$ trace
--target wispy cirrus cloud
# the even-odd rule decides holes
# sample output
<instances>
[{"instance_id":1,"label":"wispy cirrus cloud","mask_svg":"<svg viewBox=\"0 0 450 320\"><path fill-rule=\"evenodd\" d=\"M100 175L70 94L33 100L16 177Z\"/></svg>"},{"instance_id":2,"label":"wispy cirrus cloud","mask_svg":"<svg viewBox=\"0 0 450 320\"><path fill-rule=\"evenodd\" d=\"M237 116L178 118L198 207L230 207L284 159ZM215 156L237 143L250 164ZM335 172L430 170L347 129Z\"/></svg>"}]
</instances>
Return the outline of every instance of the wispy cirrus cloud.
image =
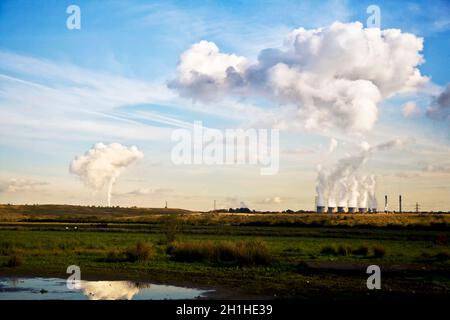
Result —
<instances>
[{"instance_id":1,"label":"wispy cirrus cloud","mask_svg":"<svg viewBox=\"0 0 450 320\"><path fill-rule=\"evenodd\" d=\"M137 105L155 105L164 106L169 109L179 109L247 123L264 118L270 113L249 103L224 101L213 107L181 98L164 84L143 81L97 72L70 64L54 62L49 60L22 55L0 50L0 102L2 106L0 110L1 132L9 137L20 135L27 138L33 135L47 138L51 137L73 139L75 132L80 140L95 137L99 139L108 137L129 139L148 140L170 139L170 127L189 126L187 122L165 114L164 112L138 111L126 108ZM160 125L149 124L148 119L155 123ZM21 130L13 130L17 125Z\"/></svg>"},{"instance_id":2,"label":"wispy cirrus cloud","mask_svg":"<svg viewBox=\"0 0 450 320\"><path fill-rule=\"evenodd\" d=\"M4 136L13 137L42 137L73 140L73 133L77 133L80 140L97 136L131 139L145 139L149 140L160 139L169 137L169 131L163 128L144 125L135 121L114 115L112 111L118 107L142 103L158 103L172 97L171 93L163 86L111 75L101 74L72 65L55 63L47 60L0 51L0 102L2 106L0 113L1 132Z\"/></svg>"}]
</instances>

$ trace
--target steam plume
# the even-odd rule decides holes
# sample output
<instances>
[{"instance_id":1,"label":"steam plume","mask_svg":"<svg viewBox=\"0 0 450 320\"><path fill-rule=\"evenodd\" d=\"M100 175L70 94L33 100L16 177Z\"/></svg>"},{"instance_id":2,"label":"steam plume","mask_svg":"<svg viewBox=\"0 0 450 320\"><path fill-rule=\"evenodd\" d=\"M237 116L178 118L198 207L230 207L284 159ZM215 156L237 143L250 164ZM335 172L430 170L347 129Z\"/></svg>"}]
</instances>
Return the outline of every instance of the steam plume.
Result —
<instances>
[{"instance_id":1,"label":"steam plume","mask_svg":"<svg viewBox=\"0 0 450 320\"><path fill-rule=\"evenodd\" d=\"M316 187L317 199L317 206L323 206L334 207L338 206L342 207L377 208L376 191L376 179L375 175L365 175L361 172L364 165L373 154L382 151L389 150L398 146L402 145L406 142L400 139L397 139L373 146L371 146L365 142L360 154L340 159L333 168L323 168L320 164L318 168L317 183Z\"/></svg>"},{"instance_id":2,"label":"steam plume","mask_svg":"<svg viewBox=\"0 0 450 320\"><path fill-rule=\"evenodd\" d=\"M83 155L75 158L70 165L70 172L79 176L85 185L91 188L96 192L102 188L106 183L108 184L107 195L107 201L109 207L111 204L111 199L112 187L124 169L128 167L143 157L143 153L135 146L127 147L117 143L112 143L108 145L101 143L97 143Z\"/></svg>"},{"instance_id":3,"label":"steam plume","mask_svg":"<svg viewBox=\"0 0 450 320\"><path fill-rule=\"evenodd\" d=\"M336 22L325 28L311 29L298 28L289 33L282 48L266 48L260 51L256 63L251 58L222 52L214 42L203 41L194 44L180 56L175 79L169 83L169 87L176 89L181 95L208 102L228 96L242 97L253 96L270 100L283 106L296 106L298 113L297 117L306 128L317 129L332 127L352 131L366 131L372 128L378 116L378 104L385 99L401 93L414 91L430 79L421 75L418 66L424 62L421 52L423 48L423 39L397 29L364 28L361 22L347 23ZM289 112L289 124L296 121Z\"/></svg>"}]
</instances>

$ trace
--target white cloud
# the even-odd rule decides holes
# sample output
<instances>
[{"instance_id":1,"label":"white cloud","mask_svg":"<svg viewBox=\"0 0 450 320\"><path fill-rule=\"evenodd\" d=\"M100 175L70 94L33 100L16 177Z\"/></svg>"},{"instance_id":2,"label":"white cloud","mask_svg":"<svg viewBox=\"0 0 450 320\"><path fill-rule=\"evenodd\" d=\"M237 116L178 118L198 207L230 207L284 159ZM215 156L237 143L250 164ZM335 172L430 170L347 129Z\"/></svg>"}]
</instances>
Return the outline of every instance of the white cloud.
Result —
<instances>
[{"instance_id":1,"label":"white cloud","mask_svg":"<svg viewBox=\"0 0 450 320\"><path fill-rule=\"evenodd\" d=\"M263 204L279 204L283 202L282 198L278 196L274 196L276 197L268 197L264 199L259 203Z\"/></svg>"},{"instance_id":2,"label":"white cloud","mask_svg":"<svg viewBox=\"0 0 450 320\"><path fill-rule=\"evenodd\" d=\"M181 55L176 78L169 86L178 89L180 94L198 100L208 101L226 94L241 96L254 96L268 98L284 106L294 105L299 108L295 118L303 122L304 127L313 129L338 127L344 130L364 131L372 128L377 118L379 102L396 94L413 91L427 82L428 78L422 76L417 68L423 61L421 53L423 46L423 39L396 29L379 30L374 28L364 29L361 23L341 23L337 22L326 28L307 30L300 28L291 32L285 42L283 50L269 48L261 51L257 63L250 63L248 58L231 54L221 53L214 43L203 41L194 45ZM291 123L296 121L290 117Z\"/></svg>"},{"instance_id":3,"label":"white cloud","mask_svg":"<svg viewBox=\"0 0 450 320\"><path fill-rule=\"evenodd\" d=\"M124 193L120 193L116 195L121 196L159 196L171 193L174 191L172 189L164 188L156 188L154 189L150 188L140 188Z\"/></svg>"},{"instance_id":4,"label":"white cloud","mask_svg":"<svg viewBox=\"0 0 450 320\"><path fill-rule=\"evenodd\" d=\"M420 109L419 109L414 101L410 101L405 104L404 104L402 108L402 112L403 116L407 118L420 113Z\"/></svg>"},{"instance_id":5,"label":"white cloud","mask_svg":"<svg viewBox=\"0 0 450 320\"><path fill-rule=\"evenodd\" d=\"M169 108L181 109L236 121L244 121L250 124L254 121L274 117L274 113L255 106L249 103L225 100L217 104L217 109L201 103L193 103L180 98L163 84L159 84L91 71L74 65L55 62L38 58L0 51L0 104L0 133L4 138L0 143L11 145L24 144L29 139L36 138L63 141L122 140L170 140L171 127L183 125L178 119L162 114L137 111L126 107L138 104L150 104L163 105Z\"/></svg>"},{"instance_id":6,"label":"white cloud","mask_svg":"<svg viewBox=\"0 0 450 320\"><path fill-rule=\"evenodd\" d=\"M430 105L427 110L427 116L433 119L438 120L450 120L450 84L448 84L443 91L435 97Z\"/></svg>"},{"instance_id":7,"label":"white cloud","mask_svg":"<svg viewBox=\"0 0 450 320\"><path fill-rule=\"evenodd\" d=\"M69 106L94 111L109 110L118 106L152 102L154 103L163 102L174 95L163 86L118 76L91 71L69 64L60 64L44 59L38 59L33 57L20 55L0 50L0 69L4 72L13 72L19 79L23 77L32 78L37 81L31 82L22 79L22 83L33 87L37 90L45 90L42 97L51 96L59 100L61 108ZM20 98L14 90L2 92L2 97L9 97Z\"/></svg>"},{"instance_id":8,"label":"white cloud","mask_svg":"<svg viewBox=\"0 0 450 320\"><path fill-rule=\"evenodd\" d=\"M450 173L450 165L442 164L425 164L422 169L422 171L428 172L445 173Z\"/></svg>"},{"instance_id":9,"label":"white cloud","mask_svg":"<svg viewBox=\"0 0 450 320\"><path fill-rule=\"evenodd\" d=\"M328 151L328 153L332 153L336 149L338 145L338 141L336 139L332 138L331 137L329 146Z\"/></svg>"},{"instance_id":10,"label":"white cloud","mask_svg":"<svg viewBox=\"0 0 450 320\"><path fill-rule=\"evenodd\" d=\"M48 185L48 183L47 182L37 181L27 179L19 178L11 178L11 179L4 181L0 181L0 192L14 192L39 189L40 187Z\"/></svg>"},{"instance_id":11,"label":"white cloud","mask_svg":"<svg viewBox=\"0 0 450 320\"><path fill-rule=\"evenodd\" d=\"M219 90L226 90L228 86L232 86L231 82L233 75L242 73L245 69L247 62L245 58L232 54L228 54L220 53L218 48L214 43L206 41L202 41L191 46L191 48L183 53L180 58L180 62L177 68L177 81L173 85L184 93L189 96L198 97L204 100L217 95Z\"/></svg>"}]
</instances>

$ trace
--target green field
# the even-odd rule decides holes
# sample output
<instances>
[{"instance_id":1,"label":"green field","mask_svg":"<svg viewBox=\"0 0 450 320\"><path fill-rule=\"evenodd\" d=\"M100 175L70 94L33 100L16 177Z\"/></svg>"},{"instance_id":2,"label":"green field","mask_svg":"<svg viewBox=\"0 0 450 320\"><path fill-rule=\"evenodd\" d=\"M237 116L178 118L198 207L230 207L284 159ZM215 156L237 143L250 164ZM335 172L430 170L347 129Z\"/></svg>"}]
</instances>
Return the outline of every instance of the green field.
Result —
<instances>
[{"instance_id":1,"label":"green field","mask_svg":"<svg viewBox=\"0 0 450 320\"><path fill-rule=\"evenodd\" d=\"M450 233L450 216L442 214L367 214L363 215L289 214L236 214L198 213L174 209L107 208L68 206L22 206L0 205L0 275L55 276L65 278L68 265L80 265L84 279L129 279L218 289L217 297L228 298L250 297L271 298L353 298L371 296L446 295L450 289L450 250L448 244ZM242 262L226 255L231 253L222 248L218 258L198 257L198 252L192 252L181 260L172 249L186 245L193 247L206 243L210 247L222 245L225 249L231 246L243 244L256 239L261 243L269 260L262 263ZM382 272L382 289L375 292L366 288L366 267L372 264L380 265ZM137 261L127 258L127 253L135 247L138 242L149 247L149 255Z\"/></svg>"}]
</instances>

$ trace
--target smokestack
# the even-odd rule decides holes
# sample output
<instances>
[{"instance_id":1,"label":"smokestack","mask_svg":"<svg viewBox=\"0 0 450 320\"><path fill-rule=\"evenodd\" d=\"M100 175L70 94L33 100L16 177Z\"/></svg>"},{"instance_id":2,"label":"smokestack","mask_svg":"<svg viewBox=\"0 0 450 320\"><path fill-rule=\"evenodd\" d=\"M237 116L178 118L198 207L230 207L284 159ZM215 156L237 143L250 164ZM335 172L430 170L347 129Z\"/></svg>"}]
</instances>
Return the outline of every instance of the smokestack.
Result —
<instances>
[{"instance_id":1,"label":"smokestack","mask_svg":"<svg viewBox=\"0 0 450 320\"><path fill-rule=\"evenodd\" d=\"M356 213L357 212L357 208L355 207L349 207L348 209L348 213Z\"/></svg>"},{"instance_id":2,"label":"smokestack","mask_svg":"<svg viewBox=\"0 0 450 320\"><path fill-rule=\"evenodd\" d=\"M385 199L384 212L387 213L388 211L388 197L389 196L385 195Z\"/></svg>"},{"instance_id":3,"label":"smokestack","mask_svg":"<svg viewBox=\"0 0 450 320\"><path fill-rule=\"evenodd\" d=\"M403 196L399 195L399 212L402 213L402 197Z\"/></svg>"},{"instance_id":4,"label":"smokestack","mask_svg":"<svg viewBox=\"0 0 450 320\"><path fill-rule=\"evenodd\" d=\"M338 213L345 213L345 207L341 206L339 206L337 210Z\"/></svg>"},{"instance_id":5,"label":"smokestack","mask_svg":"<svg viewBox=\"0 0 450 320\"><path fill-rule=\"evenodd\" d=\"M336 208L334 207L328 207L328 211L326 212L331 213L335 213L336 212Z\"/></svg>"},{"instance_id":6,"label":"smokestack","mask_svg":"<svg viewBox=\"0 0 450 320\"><path fill-rule=\"evenodd\" d=\"M325 206L317 206L317 213L324 213L325 211Z\"/></svg>"}]
</instances>

